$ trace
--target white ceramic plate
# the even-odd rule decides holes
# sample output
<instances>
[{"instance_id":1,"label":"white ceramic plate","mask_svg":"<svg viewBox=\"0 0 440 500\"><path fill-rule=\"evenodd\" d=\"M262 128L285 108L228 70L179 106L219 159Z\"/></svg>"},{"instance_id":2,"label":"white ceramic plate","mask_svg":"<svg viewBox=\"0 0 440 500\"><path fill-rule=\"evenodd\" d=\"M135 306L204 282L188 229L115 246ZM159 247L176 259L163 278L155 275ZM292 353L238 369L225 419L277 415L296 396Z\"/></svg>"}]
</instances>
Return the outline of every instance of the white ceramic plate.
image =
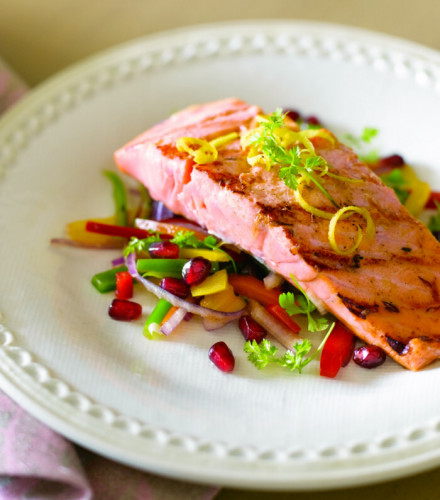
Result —
<instances>
[{"instance_id":1,"label":"white ceramic plate","mask_svg":"<svg viewBox=\"0 0 440 500\"><path fill-rule=\"evenodd\" d=\"M92 216L105 216L112 212L110 189L100 170L112 166L112 152L135 135L184 106L233 95L263 106L268 112L279 106L289 106L320 117L331 129L359 134L366 124L381 129L377 145L383 154L399 152L418 169L420 175L439 189L438 120L440 113L440 58L438 53L406 42L358 30L322 24L271 21L219 25L188 29L151 37L112 50L69 69L38 88L2 119L0 130L0 312L0 386L39 419L79 443L109 457L137 467L188 480L251 488L286 489L313 489L360 484L408 474L440 464L440 367L437 363L420 373L410 373L390 361L373 372L349 365L334 381L318 377L316 364L300 376L270 370L259 372L246 361L238 329L231 327L217 333L207 333L196 323L187 323L167 341L149 342L141 335L141 322L130 324L111 321L106 313L111 297L97 293L89 283L91 275L108 267L115 253L50 247L49 238L61 235L65 222ZM238 358L234 374L223 374L207 360L208 347L220 338L226 339ZM148 311L155 302L145 294L142 299Z\"/></svg>"}]
</instances>

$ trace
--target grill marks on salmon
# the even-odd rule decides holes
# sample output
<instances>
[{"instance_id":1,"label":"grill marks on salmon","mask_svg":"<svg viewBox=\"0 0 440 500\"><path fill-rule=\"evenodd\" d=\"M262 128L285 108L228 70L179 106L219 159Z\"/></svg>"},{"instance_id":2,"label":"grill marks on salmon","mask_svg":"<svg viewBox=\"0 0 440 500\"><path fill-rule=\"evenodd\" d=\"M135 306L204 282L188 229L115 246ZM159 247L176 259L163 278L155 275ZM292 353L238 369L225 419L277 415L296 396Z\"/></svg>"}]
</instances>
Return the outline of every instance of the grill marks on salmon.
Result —
<instances>
[{"instance_id":1,"label":"grill marks on salmon","mask_svg":"<svg viewBox=\"0 0 440 500\"><path fill-rule=\"evenodd\" d=\"M395 360L409 369L418 370L440 357L440 245L423 224L412 217L401 204L393 192L348 148L337 141L333 144L320 137L313 141L317 154L323 156L336 174L365 181L354 184L327 177L323 179L323 185L340 206L355 205L367 208L375 223L377 233L371 242L363 242L352 256L340 256L333 251L328 240L328 222L305 211L296 203L292 192L278 177L279 167L275 166L269 171L261 167L249 165L238 140L219 150L218 161L208 165L196 165L187 154L177 151L175 144L177 139L184 136L209 140L233 132L239 132L250 127L260 109L235 99L228 99L183 110L138 137L116 152L115 159L120 168L146 185L154 199L163 201L172 211L198 223L225 240L233 243L265 262L269 268L281 274L290 282L293 275L320 309L324 308L333 314L363 340L381 347ZM351 246L356 229L353 218L338 223L338 244ZM315 189L304 189L303 194L311 204L323 210L334 212L331 203ZM356 221L362 225L364 220L360 216Z\"/></svg>"}]
</instances>

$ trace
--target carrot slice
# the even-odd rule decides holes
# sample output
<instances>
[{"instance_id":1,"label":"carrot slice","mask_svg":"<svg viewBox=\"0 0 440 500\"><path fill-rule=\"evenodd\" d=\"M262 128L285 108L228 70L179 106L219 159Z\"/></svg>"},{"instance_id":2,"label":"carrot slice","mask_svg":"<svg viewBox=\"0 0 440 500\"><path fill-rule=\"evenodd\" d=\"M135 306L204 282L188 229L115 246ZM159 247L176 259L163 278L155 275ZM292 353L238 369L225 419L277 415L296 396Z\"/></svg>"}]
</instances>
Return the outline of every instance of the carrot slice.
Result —
<instances>
[{"instance_id":1,"label":"carrot slice","mask_svg":"<svg viewBox=\"0 0 440 500\"><path fill-rule=\"evenodd\" d=\"M179 308L175 306L172 306L166 314L162 320L160 324L161 326L169 320L177 310Z\"/></svg>"},{"instance_id":2,"label":"carrot slice","mask_svg":"<svg viewBox=\"0 0 440 500\"><path fill-rule=\"evenodd\" d=\"M280 292L275 289L267 290L263 281L249 275L229 274L229 282L233 287L237 294L253 299L265 306L275 305L279 303L279 298Z\"/></svg>"},{"instance_id":3,"label":"carrot slice","mask_svg":"<svg viewBox=\"0 0 440 500\"><path fill-rule=\"evenodd\" d=\"M272 315L278 319L286 326L295 333L297 333L302 329L283 308L279 304L275 304L266 307L266 310L272 314Z\"/></svg>"}]
</instances>

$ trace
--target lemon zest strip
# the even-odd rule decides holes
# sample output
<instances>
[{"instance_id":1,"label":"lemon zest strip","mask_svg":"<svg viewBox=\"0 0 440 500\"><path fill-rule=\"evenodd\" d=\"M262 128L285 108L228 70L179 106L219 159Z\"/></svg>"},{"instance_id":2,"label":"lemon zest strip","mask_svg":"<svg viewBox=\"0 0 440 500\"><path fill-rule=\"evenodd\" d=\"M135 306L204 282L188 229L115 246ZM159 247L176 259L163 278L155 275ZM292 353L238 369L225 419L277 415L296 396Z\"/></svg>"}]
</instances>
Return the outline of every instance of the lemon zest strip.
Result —
<instances>
[{"instance_id":1,"label":"lemon zest strip","mask_svg":"<svg viewBox=\"0 0 440 500\"><path fill-rule=\"evenodd\" d=\"M333 250L340 255L349 255L355 252L359 246L363 238L363 231L357 224L357 233L356 240L352 247L345 250L342 250L338 245L336 241L336 227L339 220L345 219L350 215L349 212L360 214L365 220L367 225L366 228L366 238L368 242L375 236L375 225L368 210L362 207L354 206L348 206L342 208L336 212L330 220L328 232L328 239Z\"/></svg>"}]
</instances>

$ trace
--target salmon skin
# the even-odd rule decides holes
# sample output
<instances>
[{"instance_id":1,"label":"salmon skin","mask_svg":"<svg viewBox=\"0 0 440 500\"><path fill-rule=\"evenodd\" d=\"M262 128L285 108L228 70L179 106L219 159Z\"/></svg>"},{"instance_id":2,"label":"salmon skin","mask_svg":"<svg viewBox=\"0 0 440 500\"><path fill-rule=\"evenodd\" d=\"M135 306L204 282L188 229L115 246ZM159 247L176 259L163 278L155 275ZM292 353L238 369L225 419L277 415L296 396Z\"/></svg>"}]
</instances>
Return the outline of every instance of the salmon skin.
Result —
<instances>
[{"instance_id":1,"label":"salmon skin","mask_svg":"<svg viewBox=\"0 0 440 500\"><path fill-rule=\"evenodd\" d=\"M328 221L303 210L296 202L292 190L279 179L277 165L268 170L260 166L250 166L238 139L219 150L217 161L206 165L196 164L188 154L177 150L175 141L181 137L192 137L209 140L233 132L242 132L254 125L256 115L261 113L260 108L235 99L219 101L185 109L137 137L115 153L115 160L120 169L145 185L154 199L162 201L171 210L207 228L210 232L250 253L292 283L293 275L318 308L330 312L365 342L379 346L396 361L408 369L418 370L440 357L440 245L425 226L408 213L396 196L350 149L335 139L334 143L318 136L313 141L316 153L326 159L335 174L364 181L356 184L333 178L323 178L323 185L339 206L354 205L368 209L376 227L374 238L368 242L364 240L354 254L346 256L335 253L328 240ZM322 209L334 209L321 193L311 189L307 196L310 203ZM338 238L351 238L353 224L343 220L338 226Z\"/></svg>"}]
</instances>

